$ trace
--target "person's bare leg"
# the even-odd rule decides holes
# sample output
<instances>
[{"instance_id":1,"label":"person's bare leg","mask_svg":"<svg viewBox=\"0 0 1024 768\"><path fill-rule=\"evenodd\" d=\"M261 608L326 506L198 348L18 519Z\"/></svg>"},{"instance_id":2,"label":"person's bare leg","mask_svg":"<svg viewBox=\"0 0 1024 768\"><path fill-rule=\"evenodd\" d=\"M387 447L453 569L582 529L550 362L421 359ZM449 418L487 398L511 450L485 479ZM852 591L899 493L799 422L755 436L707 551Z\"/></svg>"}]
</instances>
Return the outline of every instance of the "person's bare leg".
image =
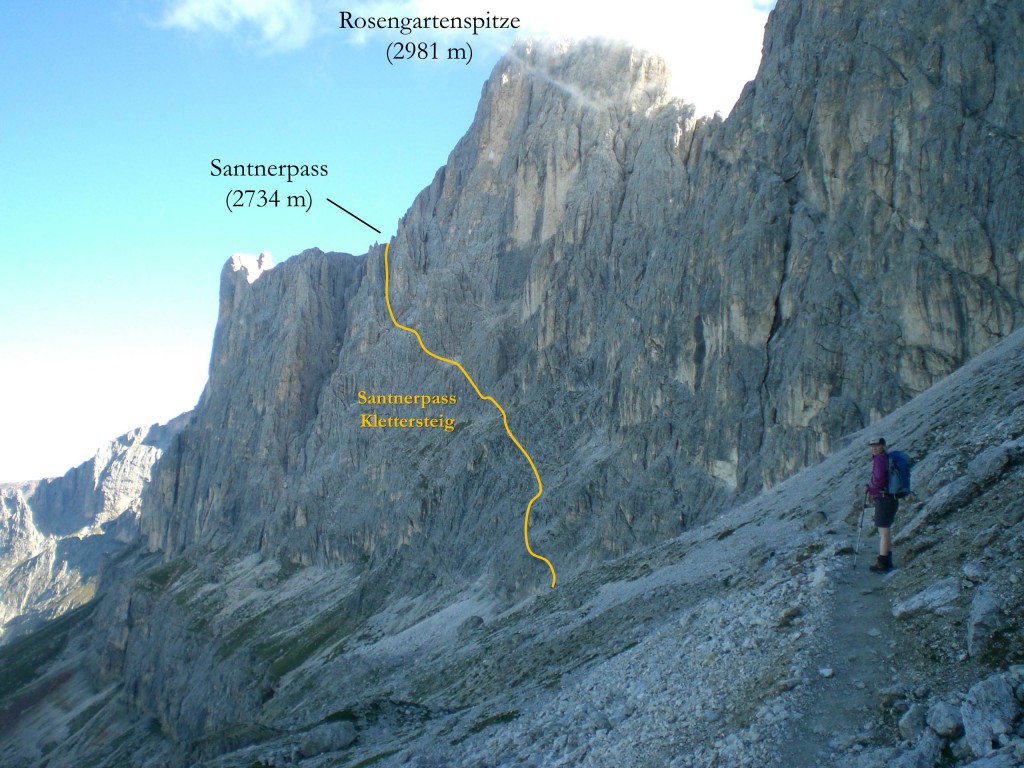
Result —
<instances>
[{"instance_id":1,"label":"person's bare leg","mask_svg":"<svg viewBox=\"0 0 1024 768\"><path fill-rule=\"evenodd\" d=\"M893 569L891 550L891 529L887 527L879 527L879 555L875 564L869 566L869 570L879 573L884 573Z\"/></svg>"}]
</instances>

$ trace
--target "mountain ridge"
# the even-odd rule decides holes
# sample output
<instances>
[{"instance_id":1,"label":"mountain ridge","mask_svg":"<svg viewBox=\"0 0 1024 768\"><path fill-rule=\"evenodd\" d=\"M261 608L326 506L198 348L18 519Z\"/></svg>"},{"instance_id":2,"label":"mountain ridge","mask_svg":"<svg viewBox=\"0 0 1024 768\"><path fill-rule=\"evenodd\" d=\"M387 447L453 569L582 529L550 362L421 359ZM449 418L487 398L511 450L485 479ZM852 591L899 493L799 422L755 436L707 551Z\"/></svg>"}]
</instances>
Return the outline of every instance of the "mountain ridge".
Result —
<instances>
[{"instance_id":1,"label":"mountain ridge","mask_svg":"<svg viewBox=\"0 0 1024 768\"><path fill-rule=\"evenodd\" d=\"M4 643L92 599L99 581L102 559L121 550L138 536L141 493L163 451L189 418L188 412L165 424L135 429L102 446L94 457L60 477L25 483L0 483L0 638Z\"/></svg>"},{"instance_id":2,"label":"mountain ridge","mask_svg":"<svg viewBox=\"0 0 1024 768\"><path fill-rule=\"evenodd\" d=\"M243 562L165 562L141 551L111 566L138 576L122 603L107 597L77 625L107 627L121 610L132 627L119 644L95 647L95 632L68 636L64 663L79 666L71 691L88 681L86 660L100 657L128 674L166 675L132 644L147 638L168 653L181 653L197 634L220 638L215 650L190 657L191 674L213 676L224 697L207 711L250 717L243 728L231 718L190 724L163 709L174 697L134 698L147 717L130 716L113 681L93 683L94 723L118 736L117 748L73 729L80 709L26 708L12 736L9 707L0 718L3 755L15 765L31 764L41 747L55 764L131 758L139 764L289 765L305 757L344 767L372 759L383 765L708 765L915 765L944 756L951 765L1014 765L1024 753L1024 672L1021 490L1024 486L1024 331L1019 331L867 430L849 435L831 457L683 535L577 573L557 587L506 608L478 584L435 600L391 603L359 628L340 608L354 608L351 580L318 565L295 569L254 555ZM863 484L868 472L867 437L878 430L915 457L916 498L902 502L896 542L897 570L885 578L865 570L875 539L864 536L859 557L854 554ZM189 752L178 754L151 724L166 720ZM190 605L191 627L168 620L174 606ZM989 689L1011 691L1010 703L982 704ZM253 660L283 652L262 676ZM75 734L58 742L40 736L46 732ZM979 731L979 719L1005 731ZM949 726L923 714L942 711ZM60 666L39 684L52 685Z\"/></svg>"},{"instance_id":3,"label":"mountain ridge","mask_svg":"<svg viewBox=\"0 0 1024 768\"><path fill-rule=\"evenodd\" d=\"M763 570L772 550L727 521L762 490L840 450L840 443L1008 335L1021 319L1021 12L981 1L950 7L892 0L876 12L869 4L780 1L766 29L764 62L728 119L694 120L692 107L665 96L663 66L640 52L591 43L552 50L528 42L495 67L472 125L436 178L414 201L391 244L395 314L424 333L432 349L464 362L507 408L516 431L535 457L547 490L536 510L530 539L559 565L559 586L549 597L545 571L522 550L521 507L532 479L500 428L455 374L390 325L383 296L383 246L361 257L310 250L252 282L225 266L209 384L189 422L170 442L141 495L141 541L106 569L90 632L76 649L94 660L80 678L130 753L181 763L235 759L271 744L277 762L300 735L342 720L332 738L339 751L387 743L388 722L411 760L422 718L452 740L443 759L473 761L490 726L513 733L515 704L596 659L626 653L635 636L616 636L616 616L653 628L656 618L641 604L589 602L619 588L611 584L628 553L679 546L677 536L744 563L737 542L766 547L751 562ZM360 390L456 392L460 430L442 443L435 434L365 434L358 426ZM781 526L809 550L783 550L809 564L780 589L814 588L815 611L828 604L824 591L844 549L816 550L804 536L840 513L802 507L779 512ZM703 563L701 585L678 583L650 605L674 611L689 589L720 601L739 565ZM699 728L691 760L727 756L726 735ZM748 591L731 627L749 626L760 592ZM723 652L694 629L681 640L696 653ZM79 731L56 755L97 755ZM516 636L534 639L527 658L515 661ZM448 644L457 625L470 650L462 656ZM556 640L580 663L559 667ZM763 641L770 656L790 647L777 637ZM153 719L167 740L123 713ZM46 720L15 720L22 736ZM725 608L709 601L697 613L706 619ZM8 754L32 753L12 735ZM419 630L440 644L408 644ZM388 664L415 662L408 678ZM408 693L397 701L380 679Z\"/></svg>"}]
</instances>

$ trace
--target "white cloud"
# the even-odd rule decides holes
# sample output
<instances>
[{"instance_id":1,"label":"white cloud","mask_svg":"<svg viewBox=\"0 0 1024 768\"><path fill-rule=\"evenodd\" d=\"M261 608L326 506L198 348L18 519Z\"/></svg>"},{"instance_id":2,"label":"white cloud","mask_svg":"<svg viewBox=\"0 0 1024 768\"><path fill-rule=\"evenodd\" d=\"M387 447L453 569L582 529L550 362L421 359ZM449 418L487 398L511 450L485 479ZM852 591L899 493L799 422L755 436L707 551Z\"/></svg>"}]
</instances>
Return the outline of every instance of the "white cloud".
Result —
<instances>
[{"instance_id":1,"label":"white cloud","mask_svg":"<svg viewBox=\"0 0 1024 768\"><path fill-rule=\"evenodd\" d=\"M318 31L317 26L321 20L314 11L313 0L176 0L164 15L163 22L167 26L178 27L191 31L208 28L221 33L232 33L239 30L256 30L259 36L259 42L277 50L290 50L304 47Z\"/></svg>"},{"instance_id":2,"label":"white cloud","mask_svg":"<svg viewBox=\"0 0 1024 768\"><path fill-rule=\"evenodd\" d=\"M679 0L669 5L660 0L636 0L619 4L554 3L549 0L496 0L482 7L478 0L342 0L341 4L326 0L174 0L164 18L165 24L191 30L207 28L226 34L257 30L260 43L277 50L299 49L316 36L337 35L349 44L396 35L390 32L338 29L338 11L349 11L356 16L480 16L486 13L520 18L519 36L581 39L594 36L625 41L663 56L672 68L674 93L697 106L698 115L730 111L745 82L755 75L760 56L764 25L775 0ZM472 39L472 45L492 45L504 48L513 40L509 33L483 32ZM453 35L441 31L417 34L415 38L451 39Z\"/></svg>"},{"instance_id":3,"label":"white cloud","mask_svg":"<svg viewBox=\"0 0 1024 768\"><path fill-rule=\"evenodd\" d=\"M492 15L515 16L521 20L520 36L572 39L599 37L622 41L644 48L665 58L673 71L672 88L676 95L696 105L698 114L729 113L747 80L753 79L759 64L765 23L775 0L679 0L669 5L662 0L633 0L627 3L607 4L557 3L544 0L494 0L483 7L477 0L409 0L402 2L348 3L346 9L357 15L456 16L479 16L488 10ZM476 39L506 47L512 38L495 33L481 33Z\"/></svg>"},{"instance_id":4,"label":"white cloud","mask_svg":"<svg viewBox=\"0 0 1024 768\"><path fill-rule=\"evenodd\" d=\"M524 10L517 10L530 34L576 38L595 36L624 41L658 54L667 60L673 74L672 87L675 94L696 105L698 114L729 113L746 82L754 77L759 61L767 11L755 9L751 0L676 0L672 5L656 0L641 0L610 6L582 8L530 0Z\"/></svg>"}]
</instances>

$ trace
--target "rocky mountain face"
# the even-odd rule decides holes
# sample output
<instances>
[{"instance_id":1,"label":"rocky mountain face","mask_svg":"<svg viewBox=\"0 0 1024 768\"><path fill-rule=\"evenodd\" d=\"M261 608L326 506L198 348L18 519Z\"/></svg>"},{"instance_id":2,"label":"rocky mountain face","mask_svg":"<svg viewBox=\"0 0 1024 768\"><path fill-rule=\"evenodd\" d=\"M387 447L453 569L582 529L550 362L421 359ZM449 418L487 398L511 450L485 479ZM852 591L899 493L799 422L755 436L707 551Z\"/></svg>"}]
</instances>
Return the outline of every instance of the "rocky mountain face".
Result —
<instances>
[{"instance_id":1,"label":"rocky mountain face","mask_svg":"<svg viewBox=\"0 0 1024 768\"><path fill-rule=\"evenodd\" d=\"M262 557L169 561L140 552L111 564L109 578L131 584L118 603L108 594L1 651L0 752L5 765L332 766L711 766L956 766L1016 768L1024 757L1024 331L1019 331L867 430L840 439L832 456L702 526L565 578L558 587L510 606L480 591L396 601L361 623L345 612L356 572L315 565L301 567ZM869 470L868 436L877 431L914 456L915 496L900 503L895 550L896 570L885 577L866 571L876 540L869 525L859 529L863 484ZM122 679L95 677L97 652L110 673L116 661ZM116 627L121 641L96 643Z\"/></svg>"},{"instance_id":2,"label":"rocky mountain face","mask_svg":"<svg viewBox=\"0 0 1024 768\"><path fill-rule=\"evenodd\" d=\"M962 375L950 389L927 389L1021 325L1024 179L1024 11L1008 3L780 2L768 22L761 68L727 120L701 118L667 93L664 64L640 52L597 43L555 47L522 43L494 69L470 130L405 216L389 249L391 299L398 322L417 328L435 353L458 360L502 407L545 483L528 531L532 547L555 563L560 585L550 592L547 570L523 546L523 512L536 487L529 465L504 431L501 415L451 366L429 358L387 313L382 246L361 257L310 250L256 276L225 265L209 383L189 422L168 441L139 502L141 541L106 566L100 600L47 628L48 655L11 647L23 673L1 691L0 748L9 763L223 765L259 763L477 765L762 765L794 737L790 764L814 764L816 748L853 761L854 743L895 754L895 709L949 704L982 676L998 675L1014 691L1020 590L996 587L1019 566L1019 550L986 532L1000 513L1012 538L1021 528L1011 503L1019 483L1020 339L989 358L985 388ZM953 586L909 564L878 593L846 578L861 446L844 447L846 437L927 390L889 429L922 459L923 496L957 500L938 511L925 503L907 529ZM866 721L882 686L844 656L812 669L837 640L872 644L872 669L891 664L884 638L909 629L936 638L905 677L911 687L892 694L877 724L837 746L795 724L802 712L840 712ZM872 641L850 635L841 611L855 600L880 623ZM366 428L366 416L451 419L453 428ZM454 396L442 405L366 404L359 394ZM907 731L967 760L965 743L930 726ZM911 600L935 587L939 606L891 615L885 601ZM976 627L973 651L939 635L954 619ZM843 680L856 689L851 711L827 705ZM997 471L964 470L984 447ZM973 586L985 586L990 602L965 607ZM950 524L968 531L948 541L931 531ZM32 708L57 689L69 704ZM1004 717L1010 750L1019 707ZM935 665L949 657L964 665L948 676ZM961 558L981 564L958 577Z\"/></svg>"},{"instance_id":3,"label":"rocky mountain face","mask_svg":"<svg viewBox=\"0 0 1024 768\"><path fill-rule=\"evenodd\" d=\"M138 538L141 492L150 479L153 467L172 437L188 420L187 414L168 424L134 430L104 445L93 458L59 478L0 487L0 640L6 641L93 598L103 558Z\"/></svg>"},{"instance_id":4,"label":"rocky mountain face","mask_svg":"<svg viewBox=\"0 0 1024 768\"><path fill-rule=\"evenodd\" d=\"M520 435L546 472L548 492L538 505L536 537L568 569L669 535L827 455L835 438L875 420L986 348L1021 322L1022 52L1006 31L1019 29L1020 14L997 4L936 4L780 3L767 29L764 62L728 121L694 119L690 107L666 95L664 66L635 52L588 44L561 51L525 45L501 62L486 85L475 121L434 181L413 203L391 248L395 310L401 322L418 328L440 354L464 361L486 391L508 406ZM229 397L223 379L244 380L245 402L204 407L159 484L178 489L155 500L149 545L171 552L224 537L248 550L308 562L350 564L427 555L419 566L448 584L488 572L494 586L518 594L544 581L513 532L532 479L492 408L478 400L458 372L424 356L410 337L392 327L384 307L381 248L360 259L309 254L245 287L232 272L212 372L209 398ZM359 428L358 392L401 392L456 393L459 434L376 434ZM260 324L268 323L262 344L246 344Z\"/></svg>"}]
</instances>

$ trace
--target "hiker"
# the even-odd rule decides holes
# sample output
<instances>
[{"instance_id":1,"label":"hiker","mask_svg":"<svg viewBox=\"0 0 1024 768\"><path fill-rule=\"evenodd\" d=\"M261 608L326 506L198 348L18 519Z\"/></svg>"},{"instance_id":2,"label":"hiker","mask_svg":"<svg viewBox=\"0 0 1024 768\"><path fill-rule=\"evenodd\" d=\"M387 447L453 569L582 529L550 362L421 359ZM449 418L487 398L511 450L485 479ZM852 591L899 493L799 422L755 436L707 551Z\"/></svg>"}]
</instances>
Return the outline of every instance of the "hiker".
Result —
<instances>
[{"instance_id":1,"label":"hiker","mask_svg":"<svg viewBox=\"0 0 1024 768\"><path fill-rule=\"evenodd\" d=\"M876 562L868 568L874 572L884 573L893 570L891 536L891 528L898 506L897 498L889 492L889 478L888 457L885 438L875 437L869 441L872 457L872 469L870 483L864 487L865 493L874 503L874 522L879 532L879 554Z\"/></svg>"}]
</instances>

